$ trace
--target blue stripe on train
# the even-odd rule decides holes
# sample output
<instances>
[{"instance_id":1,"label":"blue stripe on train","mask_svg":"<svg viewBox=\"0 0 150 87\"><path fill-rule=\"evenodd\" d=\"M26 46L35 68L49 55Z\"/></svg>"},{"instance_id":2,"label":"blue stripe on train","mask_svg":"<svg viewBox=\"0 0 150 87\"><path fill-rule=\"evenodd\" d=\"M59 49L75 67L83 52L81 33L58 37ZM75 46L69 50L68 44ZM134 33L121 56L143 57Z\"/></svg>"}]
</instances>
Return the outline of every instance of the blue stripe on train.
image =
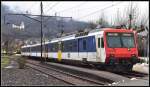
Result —
<instances>
[{"instance_id":1,"label":"blue stripe on train","mask_svg":"<svg viewBox=\"0 0 150 87\"><path fill-rule=\"evenodd\" d=\"M62 42L62 49L61 47L62 52L96 52L96 45L95 36L90 36L88 37L80 38L71 40L63 41ZM51 43L47 44L44 46L42 47L45 47L46 51L51 52L57 52L58 50L58 42L54 42L56 43ZM39 46L33 47L31 47L31 51L34 52L40 52L41 48L40 44ZM29 46L28 48L23 48L22 51L25 52L27 51L28 53L30 50ZM47 48L48 46L48 50Z\"/></svg>"}]
</instances>

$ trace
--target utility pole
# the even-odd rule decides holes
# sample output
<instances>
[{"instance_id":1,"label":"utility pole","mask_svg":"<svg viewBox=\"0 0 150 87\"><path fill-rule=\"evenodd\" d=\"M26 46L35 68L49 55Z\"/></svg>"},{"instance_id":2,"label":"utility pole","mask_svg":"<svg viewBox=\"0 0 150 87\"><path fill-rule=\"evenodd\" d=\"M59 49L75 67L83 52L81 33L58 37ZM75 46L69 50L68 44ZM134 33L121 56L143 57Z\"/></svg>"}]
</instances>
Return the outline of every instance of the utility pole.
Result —
<instances>
[{"instance_id":1,"label":"utility pole","mask_svg":"<svg viewBox=\"0 0 150 87\"><path fill-rule=\"evenodd\" d=\"M57 12L55 12L55 16L57 16Z\"/></svg>"},{"instance_id":2,"label":"utility pole","mask_svg":"<svg viewBox=\"0 0 150 87\"><path fill-rule=\"evenodd\" d=\"M149 31L148 27L145 27L147 31L147 64L149 64Z\"/></svg>"},{"instance_id":3,"label":"utility pole","mask_svg":"<svg viewBox=\"0 0 150 87\"><path fill-rule=\"evenodd\" d=\"M41 6L40 4L41 8L41 62L43 62L42 55L42 51L43 49L42 44L43 40L42 42L43 38L42 25L42 17L43 11L42 0L41 2Z\"/></svg>"},{"instance_id":4,"label":"utility pole","mask_svg":"<svg viewBox=\"0 0 150 87\"><path fill-rule=\"evenodd\" d=\"M61 29L61 33L60 31L61 35L60 37L62 37L62 35L64 32L64 28L63 19L61 17L61 27L60 25Z\"/></svg>"},{"instance_id":5,"label":"utility pole","mask_svg":"<svg viewBox=\"0 0 150 87\"><path fill-rule=\"evenodd\" d=\"M131 29L131 26L132 14L129 14L129 29Z\"/></svg>"},{"instance_id":6,"label":"utility pole","mask_svg":"<svg viewBox=\"0 0 150 87\"><path fill-rule=\"evenodd\" d=\"M131 29L132 25L131 26L132 16L132 3L131 1L131 5L129 17L129 29Z\"/></svg>"}]
</instances>

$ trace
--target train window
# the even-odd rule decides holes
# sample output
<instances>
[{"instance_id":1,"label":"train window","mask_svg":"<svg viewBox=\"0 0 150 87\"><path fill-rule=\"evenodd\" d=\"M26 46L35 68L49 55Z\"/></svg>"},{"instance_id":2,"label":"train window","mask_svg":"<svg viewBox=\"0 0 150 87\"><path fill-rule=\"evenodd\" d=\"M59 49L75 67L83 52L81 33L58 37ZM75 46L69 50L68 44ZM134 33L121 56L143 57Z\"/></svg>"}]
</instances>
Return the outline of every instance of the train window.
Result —
<instances>
[{"instance_id":1,"label":"train window","mask_svg":"<svg viewBox=\"0 0 150 87\"><path fill-rule=\"evenodd\" d=\"M25 49L27 53L28 51L27 46Z\"/></svg>"},{"instance_id":2,"label":"train window","mask_svg":"<svg viewBox=\"0 0 150 87\"><path fill-rule=\"evenodd\" d=\"M61 51L64 51L64 43L62 41L61 46Z\"/></svg>"},{"instance_id":3,"label":"train window","mask_svg":"<svg viewBox=\"0 0 150 87\"><path fill-rule=\"evenodd\" d=\"M67 52L68 48L67 42L65 41L63 45L64 45L64 51Z\"/></svg>"},{"instance_id":4,"label":"train window","mask_svg":"<svg viewBox=\"0 0 150 87\"><path fill-rule=\"evenodd\" d=\"M52 51L54 52L55 50L55 44L53 43Z\"/></svg>"},{"instance_id":5,"label":"train window","mask_svg":"<svg viewBox=\"0 0 150 87\"><path fill-rule=\"evenodd\" d=\"M63 50L65 53L66 49L66 42L64 40L63 45Z\"/></svg>"},{"instance_id":6,"label":"train window","mask_svg":"<svg viewBox=\"0 0 150 87\"><path fill-rule=\"evenodd\" d=\"M41 45L38 45L37 50L39 53L41 50Z\"/></svg>"},{"instance_id":7,"label":"train window","mask_svg":"<svg viewBox=\"0 0 150 87\"><path fill-rule=\"evenodd\" d=\"M120 34L116 33L107 33L107 43L108 47L113 48L118 48L122 47L120 38Z\"/></svg>"},{"instance_id":8,"label":"train window","mask_svg":"<svg viewBox=\"0 0 150 87\"><path fill-rule=\"evenodd\" d=\"M54 44L52 42L51 51L54 52Z\"/></svg>"},{"instance_id":9,"label":"train window","mask_svg":"<svg viewBox=\"0 0 150 87\"><path fill-rule=\"evenodd\" d=\"M98 38L98 48L100 48L100 38Z\"/></svg>"},{"instance_id":10,"label":"train window","mask_svg":"<svg viewBox=\"0 0 150 87\"><path fill-rule=\"evenodd\" d=\"M55 53L56 49L57 44L55 42L53 46L53 50Z\"/></svg>"},{"instance_id":11,"label":"train window","mask_svg":"<svg viewBox=\"0 0 150 87\"><path fill-rule=\"evenodd\" d=\"M51 43L48 47L48 51L51 52L52 52L52 45Z\"/></svg>"},{"instance_id":12,"label":"train window","mask_svg":"<svg viewBox=\"0 0 150 87\"><path fill-rule=\"evenodd\" d=\"M34 47L31 47L31 52L34 52Z\"/></svg>"},{"instance_id":13,"label":"train window","mask_svg":"<svg viewBox=\"0 0 150 87\"><path fill-rule=\"evenodd\" d=\"M86 50L86 40L83 40L83 50Z\"/></svg>"},{"instance_id":14,"label":"train window","mask_svg":"<svg viewBox=\"0 0 150 87\"><path fill-rule=\"evenodd\" d=\"M31 47L29 47L29 52L31 52Z\"/></svg>"},{"instance_id":15,"label":"train window","mask_svg":"<svg viewBox=\"0 0 150 87\"><path fill-rule=\"evenodd\" d=\"M124 33L123 35L122 33L121 39L123 47L127 47L132 48L136 46L134 46L135 42L134 44L134 39L133 34L129 33Z\"/></svg>"},{"instance_id":16,"label":"train window","mask_svg":"<svg viewBox=\"0 0 150 87\"><path fill-rule=\"evenodd\" d=\"M33 47L33 51L36 52L36 47Z\"/></svg>"},{"instance_id":17,"label":"train window","mask_svg":"<svg viewBox=\"0 0 150 87\"><path fill-rule=\"evenodd\" d=\"M28 48L26 48L26 52L28 52Z\"/></svg>"},{"instance_id":18,"label":"train window","mask_svg":"<svg viewBox=\"0 0 150 87\"><path fill-rule=\"evenodd\" d=\"M72 51L72 43L71 41L69 45L70 51Z\"/></svg>"},{"instance_id":19,"label":"train window","mask_svg":"<svg viewBox=\"0 0 150 87\"><path fill-rule=\"evenodd\" d=\"M55 44L54 42L54 52L57 52L58 50L59 45L57 41Z\"/></svg>"},{"instance_id":20,"label":"train window","mask_svg":"<svg viewBox=\"0 0 150 87\"><path fill-rule=\"evenodd\" d=\"M101 48L104 48L104 42L102 37L101 40Z\"/></svg>"},{"instance_id":21,"label":"train window","mask_svg":"<svg viewBox=\"0 0 150 87\"><path fill-rule=\"evenodd\" d=\"M77 49L77 41L74 40L73 45L73 51L76 51Z\"/></svg>"},{"instance_id":22,"label":"train window","mask_svg":"<svg viewBox=\"0 0 150 87\"><path fill-rule=\"evenodd\" d=\"M29 51L27 46L26 51L27 53Z\"/></svg>"},{"instance_id":23,"label":"train window","mask_svg":"<svg viewBox=\"0 0 150 87\"><path fill-rule=\"evenodd\" d=\"M77 43L75 41L74 46L75 47L77 47Z\"/></svg>"},{"instance_id":24,"label":"train window","mask_svg":"<svg viewBox=\"0 0 150 87\"><path fill-rule=\"evenodd\" d=\"M25 48L25 52L27 52L27 48Z\"/></svg>"}]
</instances>

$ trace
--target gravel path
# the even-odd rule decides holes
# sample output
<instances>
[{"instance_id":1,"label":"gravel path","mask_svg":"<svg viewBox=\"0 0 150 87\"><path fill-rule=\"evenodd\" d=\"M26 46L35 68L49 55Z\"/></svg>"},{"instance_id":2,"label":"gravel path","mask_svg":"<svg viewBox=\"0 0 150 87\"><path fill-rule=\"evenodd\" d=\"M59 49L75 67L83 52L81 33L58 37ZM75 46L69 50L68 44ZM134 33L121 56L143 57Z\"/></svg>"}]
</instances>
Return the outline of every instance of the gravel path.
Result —
<instances>
[{"instance_id":1,"label":"gravel path","mask_svg":"<svg viewBox=\"0 0 150 87\"><path fill-rule=\"evenodd\" d=\"M6 69L8 68L1 69L1 85L4 86L37 86L41 85L42 86L46 86L51 85L49 86L64 85L69 85L65 83L52 77L48 77L48 76L44 74L34 70L28 67L24 68L26 69L16 69L12 68Z\"/></svg>"},{"instance_id":2,"label":"gravel path","mask_svg":"<svg viewBox=\"0 0 150 87\"><path fill-rule=\"evenodd\" d=\"M14 62L8 66L15 66L13 67L5 68L1 69L1 86L65 86L65 85L67 86L68 84L56 79L52 77L48 77L48 76L38 71L35 71L34 69L27 67L24 68L26 69L18 69L17 64L13 59L12 61Z\"/></svg>"}]
</instances>

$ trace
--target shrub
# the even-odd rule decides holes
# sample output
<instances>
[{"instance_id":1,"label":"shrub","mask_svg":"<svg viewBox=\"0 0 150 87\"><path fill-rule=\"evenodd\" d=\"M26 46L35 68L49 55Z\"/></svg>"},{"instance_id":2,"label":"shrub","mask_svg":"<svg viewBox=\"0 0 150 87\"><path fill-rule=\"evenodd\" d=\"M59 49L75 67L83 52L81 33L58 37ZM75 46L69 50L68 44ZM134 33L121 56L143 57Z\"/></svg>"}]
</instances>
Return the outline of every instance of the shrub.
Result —
<instances>
[{"instance_id":1,"label":"shrub","mask_svg":"<svg viewBox=\"0 0 150 87\"><path fill-rule=\"evenodd\" d=\"M19 69L24 69L25 68L26 58L24 57L19 57L17 60L19 65Z\"/></svg>"}]
</instances>

